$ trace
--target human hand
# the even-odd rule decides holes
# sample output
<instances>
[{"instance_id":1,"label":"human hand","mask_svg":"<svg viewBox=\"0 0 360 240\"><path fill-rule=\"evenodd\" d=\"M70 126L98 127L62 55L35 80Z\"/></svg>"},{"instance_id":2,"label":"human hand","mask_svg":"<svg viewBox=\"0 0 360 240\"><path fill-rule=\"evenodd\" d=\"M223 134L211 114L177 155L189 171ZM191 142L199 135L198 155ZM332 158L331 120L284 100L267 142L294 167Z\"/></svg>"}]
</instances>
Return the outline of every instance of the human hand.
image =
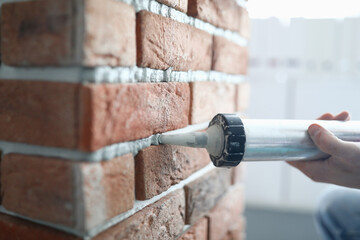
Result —
<instances>
[{"instance_id":1,"label":"human hand","mask_svg":"<svg viewBox=\"0 0 360 240\"><path fill-rule=\"evenodd\" d=\"M311 179L314 181L319 182L330 183L343 186L355 188L360 188L360 143L348 142L341 140L335 136L329 131L317 124L313 124L308 128L308 132L315 145L322 151L330 155L330 157L324 160L308 161L300 161L288 162L289 164L298 169ZM329 113L322 115L318 120L337 120L346 121L350 120L350 116L348 112L343 112L335 116Z\"/></svg>"}]
</instances>

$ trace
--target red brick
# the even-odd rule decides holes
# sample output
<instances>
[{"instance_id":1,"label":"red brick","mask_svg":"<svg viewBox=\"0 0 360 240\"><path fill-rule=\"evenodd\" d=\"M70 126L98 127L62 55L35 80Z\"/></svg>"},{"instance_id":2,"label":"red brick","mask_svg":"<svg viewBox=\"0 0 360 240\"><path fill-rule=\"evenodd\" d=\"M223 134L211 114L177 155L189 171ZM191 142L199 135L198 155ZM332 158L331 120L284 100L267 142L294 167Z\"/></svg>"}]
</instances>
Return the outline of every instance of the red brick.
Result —
<instances>
[{"instance_id":1,"label":"red brick","mask_svg":"<svg viewBox=\"0 0 360 240\"><path fill-rule=\"evenodd\" d=\"M81 238L76 237L54 229L34 223L14 217L3 214L0 214L0 240L37 240L41 239L62 240L80 240Z\"/></svg>"},{"instance_id":2,"label":"red brick","mask_svg":"<svg viewBox=\"0 0 360 240\"><path fill-rule=\"evenodd\" d=\"M224 238L221 239L223 240L245 240L245 221L243 217L239 217L231 226Z\"/></svg>"},{"instance_id":3,"label":"red brick","mask_svg":"<svg viewBox=\"0 0 360 240\"><path fill-rule=\"evenodd\" d=\"M6 155L2 161L2 171L1 175L3 202L3 206L8 210L16 212L26 216L33 217L42 220L49 221L68 226L73 225L73 211L75 207L75 200L73 194L73 186L74 178L70 162L51 159L51 161L40 157L35 157L13 154Z\"/></svg>"},{"instance_id":4,"label":"red brick","mask_svg":"<svg viewBox=\"0 0 360 240\"><path fill-rule=\"evenodd\" d=\"M228 83L204 82L194 82L190 84L191 94L191 124L199 123L211 120L216 114L221 113L235 113L235 107L236 85Z\"/></svg>"},{"instance_id":5,"label":"red brick","mask_svg":"<svg viewBox=\"0 0 360 240\"><path fill-rule=\"evenodd\" d=\"M83 64L87 66L105 65L118 66L131 66L136 64L136 57L135 22L136 24L134 8L117 0L105 0L100 1L96 0L85 0L85 24L84 57Z\"/></svg>"},{"instance_id":6,"label":"red brick","mask_svg":"<svg viewBox=\"0 0 360 240\"><path fill-rule=\"evenodd\" d=\"M210 211L221 198L226 191L230 185L231 177L231 171L228 169L215 169L210 172L194 181L188 184L184 187L186 195L186 224L192 224L194 223L203 216L210 212Z\"/></svg>"},{"instance_id":7,"label":"red brick","mask_svg":"<svg viewBox=\"0 0 360 240\"><path fill-rule=\"evenodd\" d=\"M140 200L148 199L168 189L168 188L186 178L196 171L207 165L210 161L209 155L205 149L198 149L185 147L166 145L159 146L152 146L140 151L136 157L136 198Z\"/></svg>"},{"instance_id":8,"label":"red brick","mask_svg":"<svg viewBox=\"0 0 360 240\"><path fill-rule=\"evenodd\" d=\"M187 126L188 122L190 94L188 83L142 83L140 84L119 84L85 85L82 89L82 98L81 119L82 125L80 137L81 139L81 149L86 150L95 150L106 145L118 142L133 140L146 137L152 134L171 130Z\"/></svg>"},{"instance_id":9,"label":"red brick","mask_svg":"<svg viewBox=\"0 0 360 240\"><path fill-rule=\"evenodd\" d=\"M135 195L135 191L134 160L132 154L128 154L105 162L97 163L81 163L79 169L79 174L81 174L83 179L82 186L83 197L85 209L85 218L86 228L90 229L102 222L118 215L132 208L134 203Z\"/></svg>"},{"instance_id":10,"label":"red brick","mask_svg":"<svg viewBox=\"0 0 360 240\"><path fill-rule=\"evenodd\" d=\"M131 154L120 157L107 162L97 163L80 163L50 158L12 154L8 154L2 159L1 176L3 202L3 206L8 210L32 218L53 223L81 229L88 229L112 217L132 208L134 200L134 161Z\"/></svg>"},{"instance_id":11,"label":"red brick","mask_svg":"<svg viewBox=\"0 0 360 240\"><path fill-rule=\"evenodd\" d=\"M235 0L189 0L188 15L193 16L202 20L210 23L216 26L238 32L240 30L241 22L241 7L237 4Z\"/></svg>"},{"instance_id":12,"label":"red brick","mask_svg":"<svg viewBox=\"0 0 360 240\"><path fill-rule=\"evenodd\" d=\"M195 70L210 70L211 66L212 50L212 38L210 34L186 24L146 11L142 11L137 14L137 28L136 32L137 38L137 66L146 67L165 70L172 66L174 70L182 71Z\"/></svg>"},{"instance_id":13,"label":"red brick","mask_svg":"<svg viewBox=\"0 0 360 240\"><path fill-rule=\"evenodd\" d=\"M178 10L183 12L187 12L188 4L188 0L158 0L158 2L165 4Z\"/></svg>"},{"instance_id":14,"label":"red brick","mask_svg":"<svg viewBox=\"0 0 360 240\"><path fill-rule=\"evenodd\" d=\"M241 11L240 32L240 35L247 39L249 39L251 34L251 22L250 20L248 11L246 9L242 8Z\"/></svg>"},{"instance_id":15,"label":"red brick","mask_svg":"<svg viewBox=\"0 0 360 240\"><path fill-rule=\"evenodd\" d=\"M24 142L31 144L78 149L86 151L93 151L110 144L147 137L155 133L167 131L187 126L190 106L190 92L188 83L152 83L130 84L93 84L83 85L68 83L60 83L41 81L30 81L0 80L0 139L7 141Z\"/></svg>"},{"instance_id":16,"label":"red brick","mask_svg":"<svg viewBox=\"0 0 360 240\"><path fill-rule=\"evenodd\" d=\"M219 240L226 236L229 228L225 226L231 226L240 216L243 211L244 207L243 194L243 185L236 185L228 190L226 194L216 205L211 211L209 215L209 240Z\"/></svg>"},{"instance_id":17,"label":"red brick","mask_svg":"<svg viewBox=\"0 0 360 240\"><path fill-rule=\"evenodd\" d=\"M219 36L214 36L213 41L213 51L212 70L223 72L231 74L241 74L245 75L247 73L248 57L248 51L246 47L243 47L231 41Z\"/></svg>"},{"instance_id":18,"label":"red brick","mask_svg":"<svg viewBox=\"0 0 360 240\"><path fill-rule=\"evenodd\" d=\"M80 84L31 81L0 80L0 140L19 142L26 142L31 144L70 148L77 148L78 135L77 132L77 97L79 93Z\"/></svg>"},{"instance_id":19,"label":"red brick","mask_svg":"<svg viewBox=\"0 0 360 240\"><path fill-rule=\"evenodd\" d=\"M239 112L244 112L248 108L250 100L251 88L250 84L248 82L246 83L238 84L236 88L236 111Z\"/></svg>"},{"instance_id":20,"label":"red brick","mask_svg":"<svg viewBox=\"0 0 360 240\"><path fill-rule=\"evenodd\" d=\"M72 10L72 1L68 0L62 1L38 1L15 3L5 3L2 7L2 22L3 36L2 40L3 56L3 61L9 65L49 65L63 63L69 63L74 57L72 51L72 41L73 33L71 29L74 21L75 21Z\"/></svg>"},{"instance_id":21,"label":"red brick","mask_svg":"<svg viewBox=\"0 0 360 240\"><path fill-rule=\"evenodd\" d=\"M79 1L67 0L38 0L40 1L18 2L4 4L2 8L2 22L3 36L2 40L3 60L7 65L28 66L71 65L80 65L91 66L100 65L122 66L135 65L136 52L135 39L135 12L133 8L123 3L113 0L98 1L94 0L83 0Z\"/></svg>"},{"instance_id":22,"label":"red brick","mask_svg":"<svg viewBox=\"0 0 360 240\"><path fill-rule=\"evenodd\" d=\"M182 231L184 226L185 203L183 190L179 190L162 198L158 201L136 213L130 217L95 237L94 240L132 239L155 239L159 240L176 239Z\"/></svg>"},{"instance_id":23,"label":"red brick","mask_svg":"<svg viewBox=\"0 0 360 240\"><path fill-rule=\"evenodd\" d=\"M202 218L195 224L188 229L179 239L180 240L207 240L208 238L208 219L206 218Z\"/></svg>"}]
</instances>

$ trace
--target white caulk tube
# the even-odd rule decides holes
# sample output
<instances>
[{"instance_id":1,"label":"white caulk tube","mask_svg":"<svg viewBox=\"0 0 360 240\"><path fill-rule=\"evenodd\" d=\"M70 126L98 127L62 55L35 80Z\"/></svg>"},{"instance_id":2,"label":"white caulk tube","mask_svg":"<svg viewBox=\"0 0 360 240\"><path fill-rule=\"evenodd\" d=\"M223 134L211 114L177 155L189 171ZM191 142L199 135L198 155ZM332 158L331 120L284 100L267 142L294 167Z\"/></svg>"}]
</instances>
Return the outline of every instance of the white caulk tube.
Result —
<instances>
[{"instance_id":1,"label":"white caulk tube","mask_svg":"<svg viewBox=\"0 0 360 240\"><path fill-rule=\"evenodd\" d=\"M240 119L236 114L217 114L210 123L208 130L204 132L170 135L162 135L158 138L160 143L178 145L201 148L206 148L215 166L220 167L230 167L238 165L242 161L285 161L318 160L323 159L329 156L322 152L314 145L307 132L308 127L312 124L316 123L326 128L339 138L345 141L360 142L360 121L350 121L346 122L338 121L310 120L268 120Z\"/></svg>"}]
</instances>

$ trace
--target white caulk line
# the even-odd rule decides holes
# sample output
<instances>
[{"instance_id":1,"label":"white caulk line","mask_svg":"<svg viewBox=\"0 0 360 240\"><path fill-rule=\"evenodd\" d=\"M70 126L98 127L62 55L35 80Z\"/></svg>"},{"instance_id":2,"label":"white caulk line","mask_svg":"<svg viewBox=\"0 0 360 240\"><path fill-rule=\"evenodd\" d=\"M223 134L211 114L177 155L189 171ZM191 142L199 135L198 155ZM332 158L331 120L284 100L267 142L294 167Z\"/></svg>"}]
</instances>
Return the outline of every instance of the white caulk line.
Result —
<instances>
[{"instance_id":1,"label":"white caulk line","mask_svg":"<svg viewBox=\"0 0 360 240\"><path fill-rule=\"evenodd\" d=\"M110 160L117 157L131 153L135 155L141 150L152 145L158 145L158 134L146 138L138 140L132 141L113 144L100 149L94 152L85 152L81 151L62 148L33 145L24 143L11 142L5 141L0 141L0 150L2 150L3 156L7 154L14 153L28 155L34 155L38 156L59 158L67 160L75 161L98 162L105 160ZM208 125L208 122L200 123L201 124L190 125L184 128L170 131L166 133L171 134L187 133L206 129Z\"/></svg>"},{"instance_id":2,"label":"white caulk line","mask_svg":"<svg viewBox=\"0 0 360 240\"><path fill-rule=\"evenodd\" d=\"M142 10L146 10L174 20L183 23L188 24L206 32L210 33L212 35L220 36L225 38L238 44L241 46L246 46L248 43L248 41L238 33L220 28L216 27L213 25L196 18L191 17L180 11L166 5L158 2L154 0L119 0L133 6L137 12ZM243 1L237 1L238 4ZM246 5L242 4L244 6L246 7Z\"/></svg>"},{"instance_id":3,"label":"white caulk line","mask_svg":"<svg viewBox=\"0 0 360 240\"><path fill-rule=\"evenodd\" d=\"M186 72L182 71L174 71L170 68L166 70L159 70L148 68L135 67L125 68L100 67L90 70L85 70L81 80L92 83L100 83L104 82L113 83L124 83L157 82L218 82L241 83L247 80L247 77L244 75L240 75L230 74L214 71L190 71L192 70Z\"/></svg>"},{"instance_id":4,"label":"white caulk line","mask_svg":"<svg viewBox=\"0 0 360 240\"><path fill-rule=\"evenodd\" d=\"M72 82L80 82L82 77L82 68L78 67L64 67L60 68L54 67L34 67L28 68L30 67L12 67L2 64L0 68L0 79L9 80L38 80L49 81Z\"/></svg>"},{"instance_id":5,"label":"white caulk line","mask_svg":"<svg viewBox=\"0 0 360 240\"><path fill-rule=\"evenodd\" d=\"M166 191L148 200L142 201L138 201L140 200L135 201L134 207L130 210L113 218L105 223L96 227L90 231L89 232L87 237L93 237L111 227L131 216L133 215L147 206L154 203L162 198L175 191L181 189L186 185L191 182L199 178L209 172L215 168L211 162L207 166L201 169L193 174L189 177L184 180L181 181L177 184L172 186Z\"/></svg>"},{"instance_id":6,"label":"white caulk line","mask_svg":"<svg viewBox=\"0 0 360 240\"><path fill-rule=\"evenodd\" d=\"M0 68L0 79L11 80L34 80L78 83L142 83L165 82L225 82L239 84L248 80L247 76L241 75L230 74L214 71L189 71L185 72L179 71L173 71L171 67L167 70L160 70L148 68L134 67L98 67L94 68L72 67L48 67L44 68L40 67L34 67L30 68L24 67L11 67L3 64Z\"/></svg>"},{"instance_id":7,"label":"white caulk line","mask_svg":"<svg viewBox=\"0 0 360 240\"><path fill-rule=\"evenodd\" d=\"M172 186L166 191L148 200L142 201L136 200L132 209L131 209L126 212L119 215L92 229L87 232L81 231L65 226L44 221L35 219L18 214L7 210L2 206L0 204L0 212L9 215L17 217L33 222L46 226L60 230L67 233L81 237L87 240L89 240L93 237L126 219L148 206L152 204L171 193L182 188L189 183L201 177L215 168L211 162L207 166L194 173L187 178L181 181L177 184Z\"/></svg>"},{"instance_id":8,"label":"white caulk line","mask_svg":"<svg viewBox=\"0 0 360 240\"><path fill-rule=\"evenodd\" d=\"M182 232L180 235L181 236L187 232L191 227L191 225L184 225Z\"/></svg>"},{"instance_id":9,"label":"white caulk line","mask_svg":"<svg viewBox=\"0 0 360 240\"><path fill-rule=\"evenodd\" d=\"M110 160L116 157L124 155L130 153L136 155L138 151L145 148L150 146L152 141L153 135L151 137L134 141L119 143L107 146L94 152L85 152L77 150L73 150L62 148L33 145L24 143L9 142L5 141L0 141L0 147L3 156L7 154L14 153L28 155L33 155L38 156L59 158L67 160L76 161L95 162L99 162L105 160Z\"/></svg>"}]
</instances>

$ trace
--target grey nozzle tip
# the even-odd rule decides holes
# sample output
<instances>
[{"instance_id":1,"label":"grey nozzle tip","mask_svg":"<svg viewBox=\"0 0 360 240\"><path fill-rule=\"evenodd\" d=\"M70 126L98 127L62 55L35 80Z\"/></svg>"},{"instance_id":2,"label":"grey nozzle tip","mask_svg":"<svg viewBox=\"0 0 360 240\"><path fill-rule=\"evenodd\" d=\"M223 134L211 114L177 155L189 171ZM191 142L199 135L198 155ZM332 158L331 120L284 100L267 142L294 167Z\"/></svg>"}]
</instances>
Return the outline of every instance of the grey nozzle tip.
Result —
<instances>
[{"instance_id":1,"label":"grey nozzle tip","mask_svg":"<svg viewBox=\"0 0 360 240\"><path fill-rule=\"evenodd\" d=\"M160 139L161 134L156 134L152 136L151 137L151 145L160 145L161 144Z\"/></svg>"}]
</instances>

